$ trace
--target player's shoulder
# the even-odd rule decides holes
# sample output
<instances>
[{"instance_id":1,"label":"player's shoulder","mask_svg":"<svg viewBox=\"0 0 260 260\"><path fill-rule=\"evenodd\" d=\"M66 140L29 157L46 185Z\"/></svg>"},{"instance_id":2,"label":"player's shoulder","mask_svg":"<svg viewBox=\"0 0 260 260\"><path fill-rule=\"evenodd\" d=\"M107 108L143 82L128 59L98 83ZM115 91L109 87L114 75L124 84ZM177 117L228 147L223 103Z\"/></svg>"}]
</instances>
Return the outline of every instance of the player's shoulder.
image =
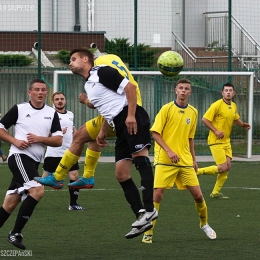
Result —
<instances>
[{"instance_id":1,"label":"player's shoulder","mask_svg":"<svg viewBox=\"0 0 260 260\"><path fill-rule=\"evenodd\" d=\"M188 108L194 112L196 114L198 114L198 112L197 108L196 108L193 106L189 104L188 103Z\"/></svg>"}]
</instances>

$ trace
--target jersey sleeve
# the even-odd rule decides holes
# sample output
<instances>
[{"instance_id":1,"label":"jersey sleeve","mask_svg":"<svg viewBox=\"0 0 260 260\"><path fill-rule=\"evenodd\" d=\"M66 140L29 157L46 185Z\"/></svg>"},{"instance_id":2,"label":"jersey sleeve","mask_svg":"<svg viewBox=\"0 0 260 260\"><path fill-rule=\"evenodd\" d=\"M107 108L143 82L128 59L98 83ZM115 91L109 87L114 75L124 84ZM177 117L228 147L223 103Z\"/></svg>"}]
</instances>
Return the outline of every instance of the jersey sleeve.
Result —
<instances>
[{"instance_id":1,"label":"jersey sleeve","mask_svg":"<svg viewBox=\"0 0 260 260\"><path fill-rule=\"evenodd\" d=\"M161 135L164 127L166 123L167 119L167 114L166 110L167 112L166 106L163 106L157 114L155 118L155 120L151 128L150 129L151 132L156 132Z\"/></svg>"},{"instance_id":2,"label":"jersey sleeve","mask_svg":"<svg viewBox=\"0 0 260 260\"><path fill-rule=\"evenodd\" d=\"M236 120L240 119L240 116L237 111L237 107L235 103L234 102L235 110L235 116L234 120Z\"/></svg>"},{"instance_id":3,"label":"jersey sleeve","mask_svg":"<svg viewBox=\"0 0 260 260\"><path fill-rule=\"evenodd\" d=\"M214 118L216 113L219 106L217 102L214 102L208 109L203 116L203 118L204 118L212 122Z\"/></svg>"},{"instance_id":4,"label":"jersey sleeve","mask_svg":"<svg viewBox=\"0 0 260 260\"><path fill-rule=\"evenodd\" d=\"M0 121L0 128L4 128L7 129L16 124L18 117L18 107L19 106L15 105L4 115Z\"/></svg>"},{"instance_id":5,"label":"jersey sleeve","mask_svg":"<svg viewBox=\"0 0 260 260\"><path fill-rule=\"evenodd\" d=\"M118 70L113 68L109 66L103 66L105 67L100 67L97 73L98 73L99 81L101 83L106 87L120 94L122 93L124 88L127 84L129 81L118 72Z\"/></svg>"},{"instance_id":6,"label":"jersey sleeve","mask_svg":"<svg viewBox=\"0 0 260 260\"><path fill-rule=\"evenodd\" d=\"M51 135L62 135L62 131L59 118L58 114L55 110L54 117L52 123L50 133L51 131Z\"/></svg>"}]
</instances>

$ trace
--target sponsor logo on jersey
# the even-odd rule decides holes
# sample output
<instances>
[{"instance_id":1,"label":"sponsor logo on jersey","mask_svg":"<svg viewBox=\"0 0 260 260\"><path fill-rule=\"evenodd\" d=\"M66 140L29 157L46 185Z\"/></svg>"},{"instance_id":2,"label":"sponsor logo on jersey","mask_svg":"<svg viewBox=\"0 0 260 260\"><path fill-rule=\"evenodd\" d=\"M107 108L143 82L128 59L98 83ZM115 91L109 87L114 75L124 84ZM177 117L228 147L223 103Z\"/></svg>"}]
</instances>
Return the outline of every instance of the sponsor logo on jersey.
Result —
<instances>
[{"instance_id":1,"label":"sponsor logo on jersey","mask_svg":"<svg viewBox=\"0 0 260 260\"><path fill-rule=\"evenodd\" d=\"M28 113L26 116L27 117L31 117Z\"/></svg>"},{"instance_id":2,"label":"sponsor logo on jersey","mask_svg":"<svg viewBox=\"0 0 260 260\"><path fill-rule=\"evenodd\" d=\"M179 110L179 113L185 114L185 111L183 110Z\"/></svg>"},{"instance_id":3,"label":"sponsor logo on jersey","mask_svg":"<svg viewBox=\"0 0 260 260\"><path fill-rule=\"evenodd\" d=\"M51 117L44 117L44 119L50 119L51 121Z\"/></svg>"}]
</instances>

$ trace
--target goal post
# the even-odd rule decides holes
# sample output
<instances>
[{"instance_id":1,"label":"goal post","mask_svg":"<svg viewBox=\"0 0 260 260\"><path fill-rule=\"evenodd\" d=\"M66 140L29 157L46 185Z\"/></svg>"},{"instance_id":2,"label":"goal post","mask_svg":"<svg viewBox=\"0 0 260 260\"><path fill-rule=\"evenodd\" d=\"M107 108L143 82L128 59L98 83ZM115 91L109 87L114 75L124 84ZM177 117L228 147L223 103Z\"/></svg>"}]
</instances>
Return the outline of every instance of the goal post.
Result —
<instances>
[{"instance_id":1,"label":"goal post","mask_svg":"<svg viewBox=\"0 0 260 260\"><path fill-rule=\"evenodd\" d=\"M242 77L243 76L247 78L246 83L247 85L243 87L247 93L248 97L246 101L247 103L247 120L251 127L247 134L247 141L246 158L252 158L253 132L252 128L253 124L254 90L254 72L245 72L243 71L239 72L211 71L183 71L178 74L182 76L193 77L201 77L222 76L226 76L231 77L238 76ZM53 77L53 91L55 92L59 90L59 76L64 75L72 75L76 77L80 76L73 75L71 71L67 70L55 70ZM159 71L131 71L132 75L141 79L143 77L162 76L160 77L166 80L170 78L163 77ZM157 90L157 92L150 87L150 93L145 94L146 99L148 95L151 100L156 100L156 94L160 94ZM144 95L142 88L141 90L142 98ZM202 103L200 99L198 104ZM173 83L171 81L171 89ZM149 85L153 84L151 81ZM83 91L84 82L82 86ZM140 86L143 85L139 83ZM236 84L235 89L236 91ZM211 90L216 91L217 90ZM218 92L219 94L219 89ZM195 106L197 109L196 105Z\"/></svg>"}]
</instances>

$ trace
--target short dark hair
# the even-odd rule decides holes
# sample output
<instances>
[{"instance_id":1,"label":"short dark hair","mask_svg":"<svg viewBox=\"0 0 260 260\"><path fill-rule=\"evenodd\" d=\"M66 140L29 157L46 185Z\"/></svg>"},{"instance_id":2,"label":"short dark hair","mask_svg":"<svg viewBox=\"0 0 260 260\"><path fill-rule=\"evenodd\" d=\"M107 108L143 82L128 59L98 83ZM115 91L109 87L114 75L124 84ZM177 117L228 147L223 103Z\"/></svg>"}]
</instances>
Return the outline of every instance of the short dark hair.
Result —
<instances>
[{"instance_id":1,"label":"short dark hair","mask_svg":"<svg viewBox=\"0 0 260 260\"><path fill-rule=\"evenodd\" d=\"M176 83L176 86L181 83L183 83L190 84L191 86L191 84L190 80L189 80L185 78L183 78L179 79Z\"/></svg>"},{"instance_id":2,"label":"short dark hair","mask_svg":"<svg viewBox=\"0 0 260 260\"><path fill-rule=\"evenodd\" d=\"M225 83L222 87L222 92L224 89L224 87L232 87L234 91L234 89L235 89L233 85L234 84L232 84L229 82Z\"/></svg>"},{"instance_id":3,"label":"short dark hair","mask_svg":"<svg viewBox=\"0 0 260 260\"><path fill-rule=\"evenodd\" d=\"M87 48L86 48L82 47L84 48L79 48L73 49L70 53L70 58L73 54L78 53L79 53L79 55L82 59L85 56L87 56L92 66L94 65L94 57L90 50Z\"/></svg>"},{"instance_id":4,"label":"short dark hair","mask_svg":"<svg viewBox=\"0 0 260 260\"><path fill-rule=\"evenodd\" d=\"M58 92L53 93L52 98L53 101L55 99L53 98L57 95L59 95L62 94L65 98L65 94L61 91L56 91Z\"/></svg>"},{"instance_id":5,"label":"short dark hair","mask_svg":"<svg viewBox=\"0 0 260 260\"><path fill-rule=\"evenodd\" d=\"M46 85L45 81L44 81L41 79L37 79L39 78L35 79L31 81L29 86L29 90L31 90L34 84L37 83L41 83Z\"/></svg>"}]
</instances>

